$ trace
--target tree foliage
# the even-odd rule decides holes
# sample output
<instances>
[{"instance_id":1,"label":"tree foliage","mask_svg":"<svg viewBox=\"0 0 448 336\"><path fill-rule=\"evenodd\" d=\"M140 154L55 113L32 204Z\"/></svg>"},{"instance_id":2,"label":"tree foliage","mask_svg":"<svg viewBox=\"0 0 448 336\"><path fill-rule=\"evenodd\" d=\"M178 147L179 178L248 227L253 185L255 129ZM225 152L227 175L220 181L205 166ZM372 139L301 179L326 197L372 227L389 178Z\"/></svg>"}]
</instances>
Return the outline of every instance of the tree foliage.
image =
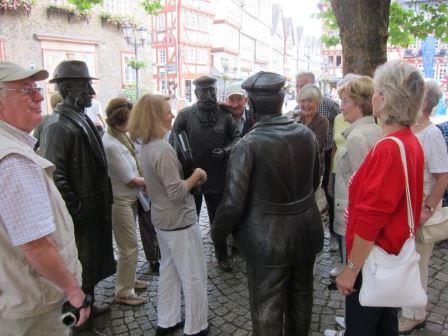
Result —
<instances>
[{"instance_id":1,"label":"tree foliage","mask_svg":"<svg viewBox=\"0 0 448 336\"><path fill-rule=\"evenodd\" d=\"M444 42L448 42L448 34L447 30L448 24L448 6L446 2L440 1L434 3L416 4L416 10L407 9L402 7L398 2L393 1L390 7L388 32L389 36L388 44L396 46L407 47L413 43L415 38L424 39L430 34L434 34L434 36ZM320 41L327 47L335 46L340 43L339 34L335 33L339 28L329 0L323 0L322 11L314 16L323 20L323 26L329 33L323 34Z\"/></svg>"},{"instance_id":2,"label":"tree foliage","mask_svg":"<svg viewBox=\"0 0 448 336\"><path fill-rule=\"evenodd\" d=\"M163 7L160 0L143 0L140 5L144 8L145 12L150 15L157 15L158 13Z\"/></svg>"},{"instance_id":3,"label":"tree foliage","mask_svg":"<svg viewBox=\"0 0 448 336\"><path fill-rule=\"evenodd\" d=\"M91 10L93 6L97 5L102 4L104 0L67 0L68 3L73 4L76 8L78 10L81 12L85 12ZM143 0L140 4L148 15L156 15L159 10L163 8L161 4L161 0Z\"/></svg>"},{"instance_id":4,"label":"tree foliage","mask_svg":"<svg viewBox=\"0 0 448 336\"><path fill-rule=\"evenodd\" d=\"M85 12L90 10L93 6L104 3L103 2L103 0L67 0L67 2L75 6L77 10L78 10L81 12Z\"/></svg>"}]
</instances>

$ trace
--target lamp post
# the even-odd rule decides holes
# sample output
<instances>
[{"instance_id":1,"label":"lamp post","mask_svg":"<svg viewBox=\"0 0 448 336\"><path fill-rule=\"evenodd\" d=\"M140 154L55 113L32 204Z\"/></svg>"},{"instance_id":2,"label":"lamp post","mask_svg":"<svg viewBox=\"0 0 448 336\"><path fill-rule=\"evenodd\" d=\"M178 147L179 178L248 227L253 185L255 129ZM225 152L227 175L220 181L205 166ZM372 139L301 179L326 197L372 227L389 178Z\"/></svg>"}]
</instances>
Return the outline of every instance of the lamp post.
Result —
<instances>
[{"instance_id":1,"label":"lamp post","mask_svg":"<svg viewBox=\"0 0 448 336\"><path fill-rule=\"evenodd\" d=\"M221 57L222 72L223 74L222 79L223 77L223 86L224 84L223 91L223 100L225 99L226 93L226 74L228 73L229 63L229 59L226 57Z\"/></svg>"},{"instance_id":2,"label":"lamp post","mask_svg":"<svg viewBox=\"0 0 448 336\"><path fill-rule=\"evenodd\" d=\"M122 29L125 40L129 46L133 46L135 55L135 60L138 60L138 49L144 46L147 38L147 28L141 26L137 28L133 28L135 27L129 23L124 23ZM139 97L139 67L137 66L135 67L136 75L136 101Z\"/></svg>"}]
</instances>

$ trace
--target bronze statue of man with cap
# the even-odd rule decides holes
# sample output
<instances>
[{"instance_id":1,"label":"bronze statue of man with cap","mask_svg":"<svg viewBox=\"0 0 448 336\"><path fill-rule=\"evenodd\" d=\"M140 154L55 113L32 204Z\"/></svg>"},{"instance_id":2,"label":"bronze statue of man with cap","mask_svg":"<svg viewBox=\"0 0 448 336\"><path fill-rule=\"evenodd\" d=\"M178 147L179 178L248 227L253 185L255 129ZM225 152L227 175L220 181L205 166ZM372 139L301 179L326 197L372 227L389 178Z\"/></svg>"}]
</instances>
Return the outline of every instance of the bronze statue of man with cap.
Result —
<instances>
[{"instance_id":1,"label":"bronze statue of man with cap","mask_svg":"<svg viewBox=\"0 0 448 336\"><path fill-rule=\"evenodd\" d=\"M94 287L101 280L115 273L115 263L113 253L111 215L112 191L107 169L107 163L102 141L94 125L85 113L85 108L91 106L92 97L95 93L91 84L92 78L89 73L86 63L75 60L62 61L56 68L50 83L55 83L63 101L55 108L55 112L43 131L43 137L41 145L41 152L43 156L55 164L54 181L64 199L74 223L75 237L79 255L83 270L82 275L82 287L85 292L91 294L94 298ZM110 307L100 307L96 305L92 310L92 315L97 315L106 311Z\"/></svg>"},{"instance_id":2,"label":"bronze statue of man with cap","mask_svg":"<svg viewBox=\"0 0 448 336\"><path fill-rule=\"evenodd\" d=\"M256 123L249 132L234 146L229 159L226 178L226 189L216 215L211 237L217 242L224 241L229 234L233 234L240 252L247 263L247 272L253 336L278 336L282 335L301 336L308 335L310 325L313 302L313 269L316 255L323 249L323 227L314 194L320 182L317 142L314 135L307 127L297 123L281 114L284 97L285 77L269 72L260 72L243 81L242 86L248 93L249 106L252 110Z\"/></svg>"},{"instance_id":3,"label":"bronze statue of man with cap","mask_svg":"<svg viewBox=\"0 0 448 336\"><path fill-rule=\"evenodd\" d=\"M172 132L177 133L185 131L191 147L194 168L202 168L207 172L208 178L202 189L208 212L210 223L212 228L216 210L221 200L224 189L225 174L228 156L232 147L240 138L240 133L237 126L233 121L230 111L224 106L217 103L216 90L216 78L209 76L202 76L193 81L196 88L195 93L198 102L180 111L173 125ZM233 269L229 256L226 241L215 244L215 251L219 266L223 271L229 272ZM198 214L201 206L202 195L195 195Z\"/></svg>"}]
</instances>

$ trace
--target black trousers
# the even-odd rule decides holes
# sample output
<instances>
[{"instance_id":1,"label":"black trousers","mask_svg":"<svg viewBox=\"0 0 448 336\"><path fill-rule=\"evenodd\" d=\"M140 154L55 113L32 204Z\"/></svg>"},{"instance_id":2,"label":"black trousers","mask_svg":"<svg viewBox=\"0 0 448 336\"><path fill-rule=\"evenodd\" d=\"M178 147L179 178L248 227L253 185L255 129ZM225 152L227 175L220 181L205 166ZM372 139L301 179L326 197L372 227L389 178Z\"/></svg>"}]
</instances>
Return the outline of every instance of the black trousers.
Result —
<instances>
[{"instance_id":1,"label":"black trousers","mask_svg":"<svg viewBox=\"0 0 448 336\"><path fill-rule=\"evenodd\" d=\"M223 194L210 194L206 193L208 194L203 194L205 200L211 229L213 226L216 211L222 199ZM222 243L218 243L214 241L215 252L217 260L223 260L229 258L227 244L226 242ZM196 209L199 217L200 210L202 205L202 194L200 195L195 195Z\"/></svg>"},{"instance_id":2,"label":"black trousers","mask_svg":"<svg viewBox=\"0 0 448 336\"><path fill-rule=\"evenodd\" d=\"M308 336L311 322L313 302L313 269L315 261L314 257L292 266L277 268L268 268L256 265L251 263L247 263L247 272L252 323L253 336Z\"/></svg>"},{"instance_id":3,"label":"black trousers","mask_svg":"<svg viewBox=\"0 0 448 336\"><path fill-rule=\"evenodd\" d=\"M332 148L324 151L324 171L322 179L322 186L328 206L329 224L329 228L331 235L335 234L333 225L334 221L334 201L333 197L329 194L328 187L329 183L331 174Z\"/></svg>"},{"instance_id":4,"label":"black trousers","mask_svg":"<svg viewBox=\"0 0 448 336\"><path fill-rule=\"evenodd\" d=\"M359 302L359 292L362 282L362 276L360 272L355 283L355 287L357 291L347 296L345 301L346 311L346 315L345 319L346 325L346 330L344 336L398 336L398 316L397 318L398 308L367 307L361 306Z\"/></svg>"},{"instance_id":5,"label":"black trousers","mask_svg":"<svg viewBox=\"0 0 448 336\"><path fill-rule=\"evenodd\" d=\"M141 240L145 255L147 261L152 262L156 262L160 260L160 251L156 232L151 220L151 211L145 212L139 201L138 203L138 216L139 228Z\"/></svg>"}]
</instances>

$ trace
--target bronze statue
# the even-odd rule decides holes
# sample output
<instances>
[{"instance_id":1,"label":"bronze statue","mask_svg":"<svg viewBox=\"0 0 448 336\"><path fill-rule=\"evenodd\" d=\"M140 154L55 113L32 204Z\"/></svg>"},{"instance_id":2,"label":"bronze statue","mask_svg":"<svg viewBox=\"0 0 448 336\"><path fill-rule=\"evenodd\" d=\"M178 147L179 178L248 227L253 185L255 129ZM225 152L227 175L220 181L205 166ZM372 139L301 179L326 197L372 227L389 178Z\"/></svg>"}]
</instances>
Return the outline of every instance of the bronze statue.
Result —
<instances>
[{"instance_id":1,"label":"bronze statue","mask_svg":"<svg viewBox=\"0 0 448 336\"><path fill-rule=\"evenodd\" d=\"M53 79L49 82L55 83L63 101L55 108L55 112L43 131L41 150L42 155L57 166L53 176L56 185L63 197L74 223L76 245L78 249L78 256L83 268L82 277L82 289L94 297L94 287L101 280L115 273L115 263L113 253L111 215L112 191L107 169L107 163L102 141L95 127L83 110L91 105L92 98L95 93L91 85L92 78L89 74L87 66L84 62L73 60L61 62L56 68ZM102 307L94 306L92 313L97 315L106 311L110 307Z\"/></svg>"},{"instance_id":2,"label":"bronze statue","mask_svg":"<svg viewBox=\"0 0 448 336\"><path fill-rule=\"evenodd\" d=\"M248 133L234 146L229 159L226 177L226 190L216 214L212 235L215 242L223 242L230 233L234 235L239 250L247 263L247 271L253 336L267 336L286 335L303 336L308 335L310 325L313 302L313 269L316 255L323 249L323 227L314 194L319 184L318 148L314 135L307 127L299 124L281 114L284 97L285 77L269 72L259 72L243 82L242 86L248 93L249 105L257 122Z\"/></svg>"},{"instance_id":3,"label":"bronze statue","mask_svg":"<svg viewBox=\"0 0 448 336\"><path fill-rule=\"evenodd\" d=\"M211 226L213 228L215 212L221 200L224 189L225 174L228 156L232 147L241 137L238 128L234 123L230 111L224 106L217 103L216 92L216 78L209 76L203 76L198 78L193 82L196 87L195 92L198 102L180 111L174 123L172 131L175 135L185 130L191 148L194 168L201 168L206 171L208 178L207 182L202 186L202 194L195 195L196 204L198 215L200 211L203 193L207 208ZM215 244L215 250L219 265L223 271L229 272L233 269L227 250L227 243L223 241Z\"/></svg>"}]
</instances>

